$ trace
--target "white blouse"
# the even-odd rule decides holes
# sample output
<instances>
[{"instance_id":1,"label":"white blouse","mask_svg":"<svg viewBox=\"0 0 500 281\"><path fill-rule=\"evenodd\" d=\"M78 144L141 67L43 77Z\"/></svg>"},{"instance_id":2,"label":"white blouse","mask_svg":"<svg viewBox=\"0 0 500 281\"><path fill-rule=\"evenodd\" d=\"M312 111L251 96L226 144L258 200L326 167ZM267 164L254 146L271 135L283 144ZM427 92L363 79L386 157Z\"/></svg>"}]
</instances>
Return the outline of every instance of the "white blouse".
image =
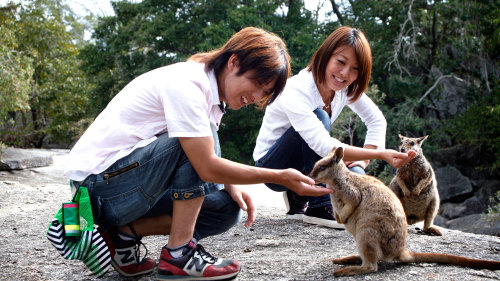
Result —
<instances>
[{"instance_id":1,"label":"white blouse","mask_svg":"<svg viewBox=\"0 0 500 281\"><path fill-rule=\"evenodd\" d=\"M255 162L263 157L277 140L292 126L315 152L322 157L326 156L333 147L345 147L346 145L335 138L331 137L313 111L325 106L318 89L313 78L312 72L303 69L299 74L289 78L282 94L270 105L266 109L262 125L260 129L253 155ZM345 106L349 106L362 120L368 129L364 144L374 145L379 149L385 149L385 138L387 123L383 114L373 101L364 92L357 101L351 102L347 95L347 88L336 92L331 104L331 124L336 120Z\"/></svg>"}]
</instances>

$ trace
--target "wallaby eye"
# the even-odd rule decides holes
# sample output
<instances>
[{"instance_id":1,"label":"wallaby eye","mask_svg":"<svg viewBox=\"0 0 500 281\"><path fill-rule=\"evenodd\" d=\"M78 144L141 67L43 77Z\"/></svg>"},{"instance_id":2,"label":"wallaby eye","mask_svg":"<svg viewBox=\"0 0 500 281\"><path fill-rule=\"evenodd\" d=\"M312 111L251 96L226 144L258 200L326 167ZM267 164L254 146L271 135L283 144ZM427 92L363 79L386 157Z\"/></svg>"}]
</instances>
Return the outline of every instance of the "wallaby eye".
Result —
<instances>
[{"instance_id":1,"label":"wallaby eye","mask_svg":"<svg viewBox=\"0 0 500 281\"><path fill-rule=\"evenodd\" d=\"M326 166L321 166L317 169L320 171L321 171L325 170Z\"/></svg>"},{"instance_id":2,"label":"wallaby eye","mask_svg":"<svg viewBox=\"0 0 500 281\"><path fill-rule=\"evenodd\" d=\"M410 145L413 146L416 144L412 141L411 143L410 141Z\"/></svg>"}]
</instances>

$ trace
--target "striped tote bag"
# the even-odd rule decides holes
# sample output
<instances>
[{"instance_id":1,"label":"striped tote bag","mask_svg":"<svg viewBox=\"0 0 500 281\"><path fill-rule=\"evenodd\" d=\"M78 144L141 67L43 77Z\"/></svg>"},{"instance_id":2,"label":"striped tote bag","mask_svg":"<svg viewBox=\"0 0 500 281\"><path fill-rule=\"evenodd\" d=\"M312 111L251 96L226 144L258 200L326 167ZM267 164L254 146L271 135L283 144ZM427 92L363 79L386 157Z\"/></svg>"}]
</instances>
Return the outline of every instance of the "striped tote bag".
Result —
<instances>
[{"instance_id":1,"label":"striped tote bag","mask_svg":"<svg viewBox=\"0 0 500 281\"><path fill-rule=\"evenodd\" d=\"M51 243L65 259L74 260L81 260L90 271L99 277L102 277L107 272L110 267L110 255L108 247L94 225L93 217L87 187L79 187L75 197L72 202L64 203L54 217L50 224L46 234L48 239Z\"/></svg>"}]
</instances>

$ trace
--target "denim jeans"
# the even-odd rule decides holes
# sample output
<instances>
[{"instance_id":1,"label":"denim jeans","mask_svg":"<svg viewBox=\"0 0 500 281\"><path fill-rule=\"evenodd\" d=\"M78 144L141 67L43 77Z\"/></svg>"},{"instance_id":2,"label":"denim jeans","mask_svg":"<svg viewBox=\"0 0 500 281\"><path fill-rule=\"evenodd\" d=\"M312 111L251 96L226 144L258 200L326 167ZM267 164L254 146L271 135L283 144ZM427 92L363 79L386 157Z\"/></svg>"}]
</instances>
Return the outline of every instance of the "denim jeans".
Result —
<instances>
[{"instance_id":1,"label":"denim jeans","mask_svg":"<svg viewBox=\"0 0 500 281\"><path fill-rule=\"evenodd\" d=\"M180 144L178 138L169 138L167 133L161 135L152 143L144 147L136 149L129 155L117 161L102 173L89 176L79 184L88 188L95 222L105 228L124 225L140 218L158 216L164 214L172 215L173 205L173 200L187 200L202 196L205 196L195 228L194 237L198 240L213 235L225 232L237 223L241 217L241 209L223 189L223 185L203 182L190 163ZM220 146L216 131L212 128L216 152L220 157Z\"/></svg>"},{"instance_id":2,"label":"denim jeans","mask_svg":"<svg viewBox=\"0 0 500 281\"><path fill-rule=\"evenodd\" d=\"M312 150L293 127L290 127L276 142L262 158L256 161L255 165L261 167L279 169L294 168L306 175L310 173L316 162L322 158ZM291 198L295 201L304 204L308 203L310 208L321 207L330 204L330 195L325 195L316 197L300 196L292 191ZM330 117L323 109L319 108L313 111L323 124L326 130L330 133ZM270 183L266 183L267 187L274 191L280 192L287 191L287 187L281 185ZM364 170L360 167L354 167L349 169L358 173L365 174Z\"/></svg>"}]
</instances>

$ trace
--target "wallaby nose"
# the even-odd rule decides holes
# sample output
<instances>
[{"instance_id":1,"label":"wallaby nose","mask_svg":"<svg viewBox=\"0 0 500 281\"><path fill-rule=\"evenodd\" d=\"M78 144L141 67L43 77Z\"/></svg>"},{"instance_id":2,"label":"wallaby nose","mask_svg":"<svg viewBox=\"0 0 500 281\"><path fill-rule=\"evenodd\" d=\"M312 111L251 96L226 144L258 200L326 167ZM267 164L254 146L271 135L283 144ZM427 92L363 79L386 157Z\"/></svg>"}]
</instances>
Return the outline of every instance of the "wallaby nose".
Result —
<instances>
[{"instance_id":1,"label":"wallaby nose","mask_svg":"<svg viewBox=\"0 0 500 281\"><path fill-rule=\"evenodd\" d=\"M406 152L406 148L405 147L401 147L400 150L400 152L404 152L402 153Z\"/></svg>"}]
</instances>

